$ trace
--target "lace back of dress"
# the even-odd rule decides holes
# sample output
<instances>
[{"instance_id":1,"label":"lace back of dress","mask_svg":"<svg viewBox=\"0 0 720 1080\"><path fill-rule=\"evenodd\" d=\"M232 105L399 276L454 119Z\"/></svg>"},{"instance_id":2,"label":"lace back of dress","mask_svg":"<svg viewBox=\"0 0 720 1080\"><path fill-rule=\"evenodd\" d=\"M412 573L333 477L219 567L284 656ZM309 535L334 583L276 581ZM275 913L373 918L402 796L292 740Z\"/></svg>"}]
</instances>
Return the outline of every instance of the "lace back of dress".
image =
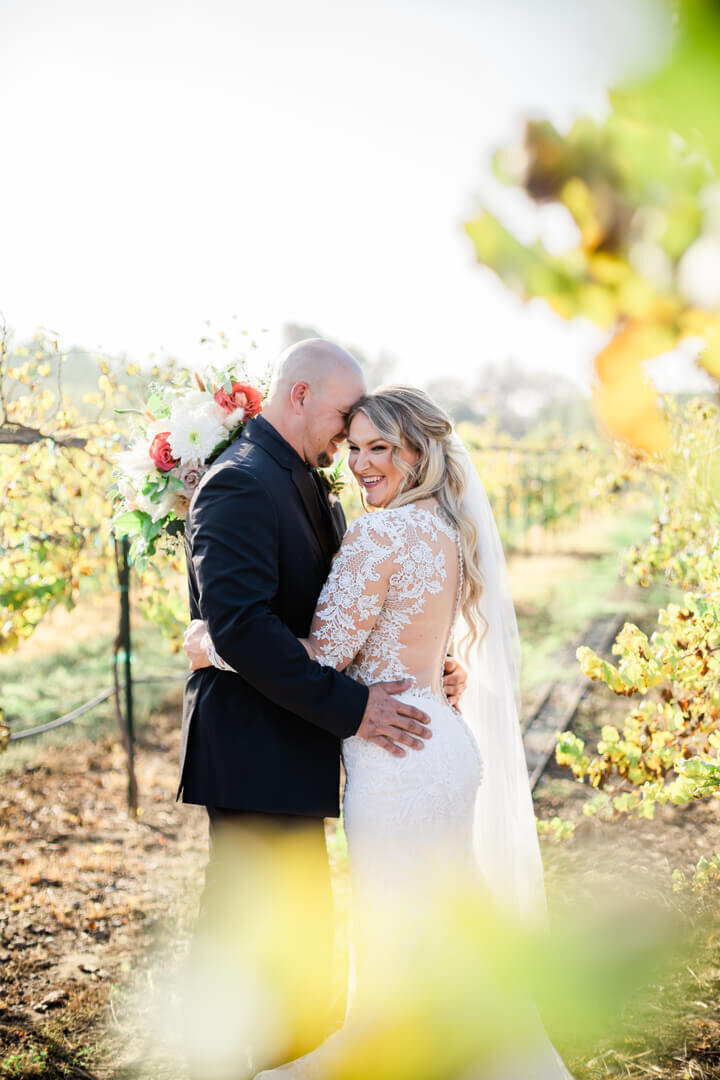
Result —
<instances>
[{"instance_id":1,"label":"lace back of dress","mask_svg":"<svg viewBox=\"0 0 720 1080\"><path fill-rule=\"evenodd\" d=\"M320 597L310 640L320 661L338 667L348 666L348 673L367 684L412 676L416 688L442 694L442 666L457 612L462 573L458 533L434 503L413 504L365 516L354 523L334 563L332 573Z\"/></svg>"}]
</instances>

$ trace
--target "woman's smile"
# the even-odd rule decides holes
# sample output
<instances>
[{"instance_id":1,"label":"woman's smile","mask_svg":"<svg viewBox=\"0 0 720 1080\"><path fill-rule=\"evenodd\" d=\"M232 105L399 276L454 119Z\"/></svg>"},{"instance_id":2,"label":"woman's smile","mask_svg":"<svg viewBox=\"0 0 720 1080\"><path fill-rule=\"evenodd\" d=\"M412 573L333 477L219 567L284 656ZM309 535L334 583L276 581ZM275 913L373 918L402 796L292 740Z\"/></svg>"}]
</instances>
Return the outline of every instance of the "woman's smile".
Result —
<instances>
[{"instance_id":1,"label":"woman's smile","mask_svg":"<svg viewBox=\"0 0 720 1080\"><path fill-rule=\"evenodd\" d=\"M395 462L392 454L396 448L389 442L383 438L364 413L360 411L353 417L348 437L349 451L348 464L356 479L365 493L367 504L377 508L385 506L393 499L405 477L404 473ZM399 452L401 459L409 465L415 462L417 455L404 446Z\"/></svg>"}]
</instances>

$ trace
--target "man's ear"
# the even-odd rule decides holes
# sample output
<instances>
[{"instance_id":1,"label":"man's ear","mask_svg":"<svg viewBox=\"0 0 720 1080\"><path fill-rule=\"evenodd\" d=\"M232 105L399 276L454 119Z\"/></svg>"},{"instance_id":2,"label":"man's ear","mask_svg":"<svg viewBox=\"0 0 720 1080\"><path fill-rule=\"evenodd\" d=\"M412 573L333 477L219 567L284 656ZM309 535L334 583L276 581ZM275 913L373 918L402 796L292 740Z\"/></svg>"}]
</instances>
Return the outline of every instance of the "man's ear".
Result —
<instances>
[{"instance_id":1,"label":"man's ear","mask_svg":"<svg viewBox=\"0 0 720 1080\"><path fill-rule=\"evenodd\" d=\"M303 410L304 403L309 392L309 385L305 382L298 382L291 387L290 398L292 407L295 414L300 415Z\"/></svg>"}]
</instances>

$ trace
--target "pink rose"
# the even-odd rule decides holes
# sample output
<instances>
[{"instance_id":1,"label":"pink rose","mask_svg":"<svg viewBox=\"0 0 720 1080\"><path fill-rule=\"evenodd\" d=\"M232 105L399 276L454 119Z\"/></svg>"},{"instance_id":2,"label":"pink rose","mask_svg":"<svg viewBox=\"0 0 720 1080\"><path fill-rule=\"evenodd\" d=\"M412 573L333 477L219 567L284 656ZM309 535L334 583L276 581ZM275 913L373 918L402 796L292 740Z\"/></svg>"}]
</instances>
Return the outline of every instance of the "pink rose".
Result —
<instances>
[{"instance_id":1,"label":"pink rose","mask_svg":"<svg viewBox=\"0 0 720 1080\"><path fill-rule=\"evenodd\" d=\"M149 455L153 461L158 470L162 472L169 472L177 465L180 459L174 457L169 442L169 438L170 432L162 432L155 436L149 448Z\"/></svg>"},{"instance_id":2,"label":"pink rose","mask_svg":"<svg viewBox=\"0 0 720 1080\"><path fill-rule=\"evenodd\" d=\"M214 398L217 403L225 412L230 413L238 409L244 409L245 418L249 419L257 415L262 409L262 396L259 390L245 383L233 382L230 394L222 388L215 391Z\"/></svg>"},{"instance_id":3,"label":"pink rose","mask_svg":"<svg viewBox=\"0 0 720 1080\"><path fill-rule=\"evenodd\" d=\"M178 471L178 479L184 484L184 493L187 497L191 496L198 484L205 470L199 462L187 462Z\"/></svg>"}]
</instances>

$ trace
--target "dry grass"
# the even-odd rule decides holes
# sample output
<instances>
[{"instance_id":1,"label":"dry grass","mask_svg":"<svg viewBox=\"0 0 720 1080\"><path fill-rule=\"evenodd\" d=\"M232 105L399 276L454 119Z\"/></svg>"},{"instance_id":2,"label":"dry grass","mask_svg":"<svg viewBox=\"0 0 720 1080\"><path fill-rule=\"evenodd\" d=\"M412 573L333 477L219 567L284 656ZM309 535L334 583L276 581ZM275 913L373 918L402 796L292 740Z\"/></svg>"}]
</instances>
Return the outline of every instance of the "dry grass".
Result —
<instances>
[{"instance_id":1,"label":"dry grass","mask_svg":"<svg viewBox=\"0 0 720 1080\"><path fill-rule=\"evenodd\" d=\"M79 1075L88 1067L99 1077L115 1076L117 1067L138 1049L118 1012L129 982L146 977L151 946L175 952L181 947L192 921L206 849L206 816L200 808L182 807L173 802L178 734L177 701L172 710L155 716L153 743L139 744L137 761L142 815L137 823L129 819L125 806L124 752L116 740L82 741L71 748L48 748L33 766L4 778L0 817L3 913L0 919L0 1075L50 1078ZM51 993L57 999L43 1005Z\"/></svg>"}]
</instances>

